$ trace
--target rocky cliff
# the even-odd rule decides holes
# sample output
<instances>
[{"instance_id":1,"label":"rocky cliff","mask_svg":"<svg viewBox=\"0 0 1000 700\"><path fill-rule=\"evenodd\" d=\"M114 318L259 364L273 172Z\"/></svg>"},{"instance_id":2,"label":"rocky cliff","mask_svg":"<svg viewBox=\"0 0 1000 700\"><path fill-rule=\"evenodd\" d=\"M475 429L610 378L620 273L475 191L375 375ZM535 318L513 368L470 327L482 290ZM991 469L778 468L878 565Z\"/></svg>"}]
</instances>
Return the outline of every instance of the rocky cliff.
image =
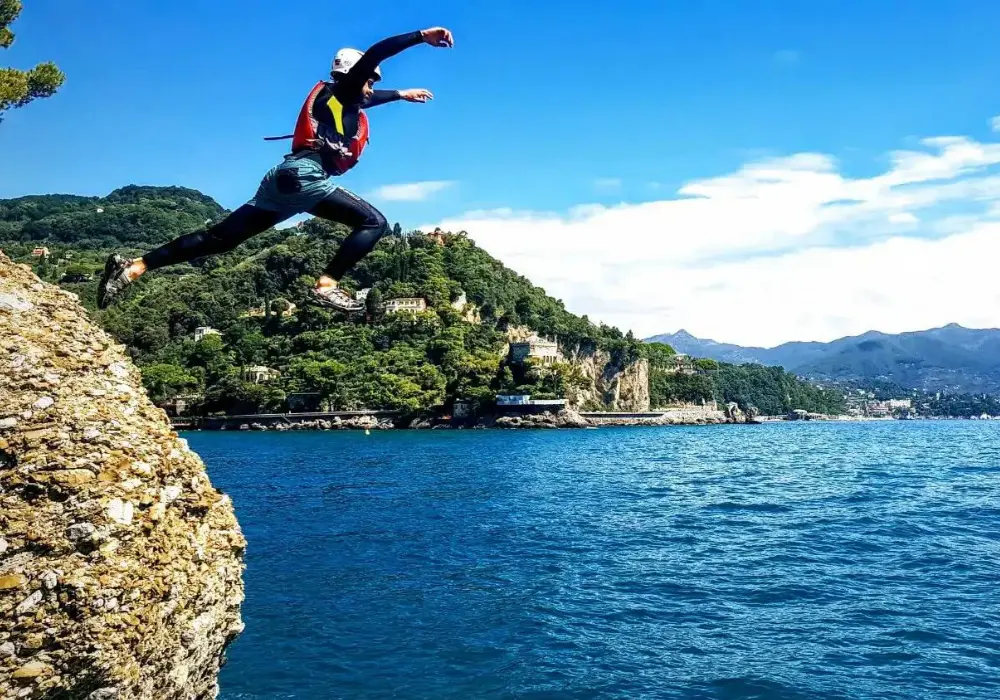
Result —
<instances>
[{"instance_id":1,"label":"rocky cliff","mask_svg":"<svg viewBox=\"0 0 1000 700\"><path fill-rule=\"evenodd\" d=\"M584 388L571 390L568 399L570 407L622 411L648 411L650 407L649 382L649 366L647 360L641 359L623 366L614 362L610 354L603 350L577 349L563 350L567 360L577 366L588 381Z\"/></svg>"},{"instance_id":2,"label":"rocky cliff","mask_svg":"<svg viewBox=\"0 0 1000 700\"><path fill-rule=\"evenodd\" d=\"M585 386L570 388L567 397L569 408L579 410L648 411L650 407L648 360L642 359L623 365L615 362L609 352L588 347L559 345L564 360L576 366L586 380ZM501 349L500 353L504 358L510 354L510 344L525 341L538 333L527 326L510 326L505 333L507 342Z\"/></svg>"},{"instance_id":3,"label":"rocky cliff","mask_svg":"<svg viewBox=\"0 0 1000 700\"><path fill-rule=\"evenodd\" d=\"M225 646L241 631L242 559L245 544L229 499L212 488L201 461L172 430L164 414L150 403L141 386L139 373L120 347L94 325L72 295L39 281L29 270L0 255L0 699L35 698L78 700L205 700L217 696L216 678Z\"/></svg>"}]
</instances>

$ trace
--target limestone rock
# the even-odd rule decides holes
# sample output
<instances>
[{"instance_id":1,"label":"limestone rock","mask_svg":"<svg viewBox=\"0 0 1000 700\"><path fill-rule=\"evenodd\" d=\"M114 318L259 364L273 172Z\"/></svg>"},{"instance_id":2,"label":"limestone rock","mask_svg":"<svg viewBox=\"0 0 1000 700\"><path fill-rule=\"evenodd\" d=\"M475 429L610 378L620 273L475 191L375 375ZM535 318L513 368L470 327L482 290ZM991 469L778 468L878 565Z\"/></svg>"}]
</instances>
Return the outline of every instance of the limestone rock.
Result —
<instances>
[{"instance_id":1,"label":"limestone rock","mask_svg":"<svg viewBox=\"0 0 1000 700\"><path fill-rule=\"evenodd\" d=\"M140 375L120 346L90 322L75 296L39 281L26 267L13 264L0 253L0 564L0 699L64 697L70 700L208 700L217 696L217 676L225 647L242 629L240 614L244 542L229 499L211 487L200 459L177 437L164 413L152 405L142 388Z\"/></svg>"},{"instance_id":2,"label":"limestone rock","mask_svg":"<svg viewBox=\"0 0 1000 700\"><path fill-rule=\"evenodd\" d=\"M649 364L647 359L639 359L623 365L617 364L611 354L604 350L597 350L587 347L570 348L566 356L567 361L575 365L587 381L585 385L572 387L567 396L570 408L576 408L591 405L600 405L611 411L644 412L650 410L649 377Z\"/></svg>"},{"instance_id":3,"label":"limestone rock","mask_svg":"<svg viewBox=\"0 0 1000 700\"><path fill-rule=\"evenodd\" d=\"M730 402L726 404L724 411L727 421L731 423L746 423L748 419L746 415L736 402Z\"/></svg>"},{"instance_id":4,"label":"limestone rock","mask_svg":"<svg viewBox=\"0 0 1000 700\"><path fill-rule=\"evenodd\" d=\"M547 411L539 414L529 414L497 417L492 423L493 427L502 428L582 428L590 426L590 422L576 412L570 409L564 409L555 414Z\"/></svg>"},{"instance_id":5,"label":"limestone rock","mask_svg":"<svg viewBox=\"0 0 1000 700\"><path fill-rule=\"evenodd\" d=\"M32 612L37 608L43 597L42 590L37 590L21 602L15 609L15 615L21 615Z\"/></svg>"},{"instance_id":6,"label":"limestone rock","mask_svg":"<svg viewBox=\"0 0 1000 700\"><path fill-rule=\"evenodd\" d=\"M69 540L73 542L77 542L89 538L95 534L96 530L95 526L90 523L76 523L67 528L66 535Z\"/></svg>"},{"instance_id":7,"label":"limestone rock","mask_svg":"<svg viewBox=\"0 0 1000 700\"><path fill-rule=\"evenodd\" d=\"M131 524L134 514L134 507L132 503L119 498L115 498L108 503L107 510L107 517L121 525L127 525Z\"/></svg>"},{"instance_id":8,"label":"limestone rock","mask_svg":"<svg viewBox=\"0 0 1000 700\"><path fill-rule=\"evenodd\" d=\"M564 409L556 415L560 419L561 427L566 427L583 428L591 425L589 421L578 413L570 409Z\"/></svg>"},{"instance_id":9,"label":"limestone rock","mask_svg":"<svg viewBox=\"0 0 1000 700\"><path fill-rule=\"evenodd\" d=\"M759 423L758 419L759 411L753 406L749 406L744 410L736 402L730 402L725 405L724 412L727 422L740 424L744 423L751 424Z\"/></svg>"},{"instance_id":10,"label":"limestone rock","mask_svg":"<svg viewBox=\"0 0 1000 700\"><path fill-rule=\"evenodd\" d=\"M32 679L52 671L46 664L39 662L30 662L13 671L11 675L12 679Z\"/></svg>"},{"instance_id":11,"label":"limestone rock","mask_svg":"<svg viewBox=\"0 0 1000 700\"><path fill-rule=\"evenodd\" d=\"M0 590L16 589L24 586L27 582L27 578L21 574L9 574L5 575L0 575Z\"/></svg>"},{"instance_id":12,"label":"limestone rock","mask_svg":"<svg viewBox=\"0 0 1000 700\"><path fill-rule=\"evenodd\" d=\"M87 700L119 700L120 696L117 688L101 688L91 693L87 696Z\"/></svg>"}]
</instances>

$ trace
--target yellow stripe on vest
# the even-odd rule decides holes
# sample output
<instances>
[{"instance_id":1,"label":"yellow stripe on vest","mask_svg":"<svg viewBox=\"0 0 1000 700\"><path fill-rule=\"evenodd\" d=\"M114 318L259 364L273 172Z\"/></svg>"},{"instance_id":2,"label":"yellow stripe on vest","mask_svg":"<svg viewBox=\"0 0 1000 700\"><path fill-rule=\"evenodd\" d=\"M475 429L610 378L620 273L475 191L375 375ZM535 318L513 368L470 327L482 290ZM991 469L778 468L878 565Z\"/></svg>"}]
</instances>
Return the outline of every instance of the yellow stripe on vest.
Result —
<instances>
[{"instance_id":1,"label":"yellow stripe on vest","mask_svg":"<svg viewBox=\"0 0 1000 700\"><path fill-rule=\"evenodd\" d=\"M332 97L328 100L327 105L330 110L333 117L336 130L341 136L345 135L343 123L343 106L336 98Z\"/></svg>"}]
</instances>

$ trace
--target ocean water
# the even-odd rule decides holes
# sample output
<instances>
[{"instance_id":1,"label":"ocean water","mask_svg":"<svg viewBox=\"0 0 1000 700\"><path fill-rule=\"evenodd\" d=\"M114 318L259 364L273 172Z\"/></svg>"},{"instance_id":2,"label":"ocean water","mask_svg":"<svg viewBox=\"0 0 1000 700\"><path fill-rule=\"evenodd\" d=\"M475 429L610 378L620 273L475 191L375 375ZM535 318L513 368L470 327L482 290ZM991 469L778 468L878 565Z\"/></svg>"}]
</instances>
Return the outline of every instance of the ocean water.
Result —
<instances>
[{"instance_id":1,"label":"ocean water","mask_svg":"<svg viewBox=\"0 0 1000 700\"><path fill-rule=\"evenodd\" d=\"M364 433L190 433L185 436L204 457L214 483L231 495L249 541L244 634L232 647L221 677L222 700L365 698L1000 698L1000 422L893 422L511 432L487 431Z\"/></svg>"}]
</instances>

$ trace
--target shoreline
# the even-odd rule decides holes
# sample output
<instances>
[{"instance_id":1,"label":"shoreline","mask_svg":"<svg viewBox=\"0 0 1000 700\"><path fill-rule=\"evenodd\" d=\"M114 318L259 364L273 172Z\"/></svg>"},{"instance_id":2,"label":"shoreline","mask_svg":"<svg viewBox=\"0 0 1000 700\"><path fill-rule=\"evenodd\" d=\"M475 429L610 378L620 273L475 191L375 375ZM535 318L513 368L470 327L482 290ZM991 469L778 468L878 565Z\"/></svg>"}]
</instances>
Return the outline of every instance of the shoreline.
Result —
<instances>
[{"instance_id":1,"label":"shoreline","mask_svg":"<svg viewBox=\"0 0 1000 700\"><path fill-rule=\"evenodd\" d=\"M208 417L188 420L172 418L171 424L175 431L248 432L265 432L363 430L367 431L458 430L591 429L607 427L650 427L728 425L760 425L778 423L857 423L959 420L977 420L964 417L919 417L903 420L889 417L839 416L812 415L806 419L770 416L750 417L743 415L727 415L723 411L687 412L652 412L644 415L624 411L620 417L608 412L589 414L566 410L557 413L511 414L492 415L466 420L438 417L406 419L396 414L390 415L356 412L348 418L309 419L307 414L264 414L248 416Z\"/></svg>"},{"instance_id":2,"label":"shoreline","mask_svg":"<svg viewBox=\"0 0 1000 700\"><path fill-rule=\"evenodd\" d=\"M430 416L407 417L394 412L342 412L338 414L265 414L184 418L170 418L173 429L180 431L272 431L279 432L311 430L316 431L347 430L470 430L555 429L587 429L603 427L647 427L740 424L757 424L761 422L740 412L728 412L712 409L674 409L646 412L590 412L580 413L570 409L557 412L491 414L473 418L461 418Z\"/></svg>"}]
</instances>

